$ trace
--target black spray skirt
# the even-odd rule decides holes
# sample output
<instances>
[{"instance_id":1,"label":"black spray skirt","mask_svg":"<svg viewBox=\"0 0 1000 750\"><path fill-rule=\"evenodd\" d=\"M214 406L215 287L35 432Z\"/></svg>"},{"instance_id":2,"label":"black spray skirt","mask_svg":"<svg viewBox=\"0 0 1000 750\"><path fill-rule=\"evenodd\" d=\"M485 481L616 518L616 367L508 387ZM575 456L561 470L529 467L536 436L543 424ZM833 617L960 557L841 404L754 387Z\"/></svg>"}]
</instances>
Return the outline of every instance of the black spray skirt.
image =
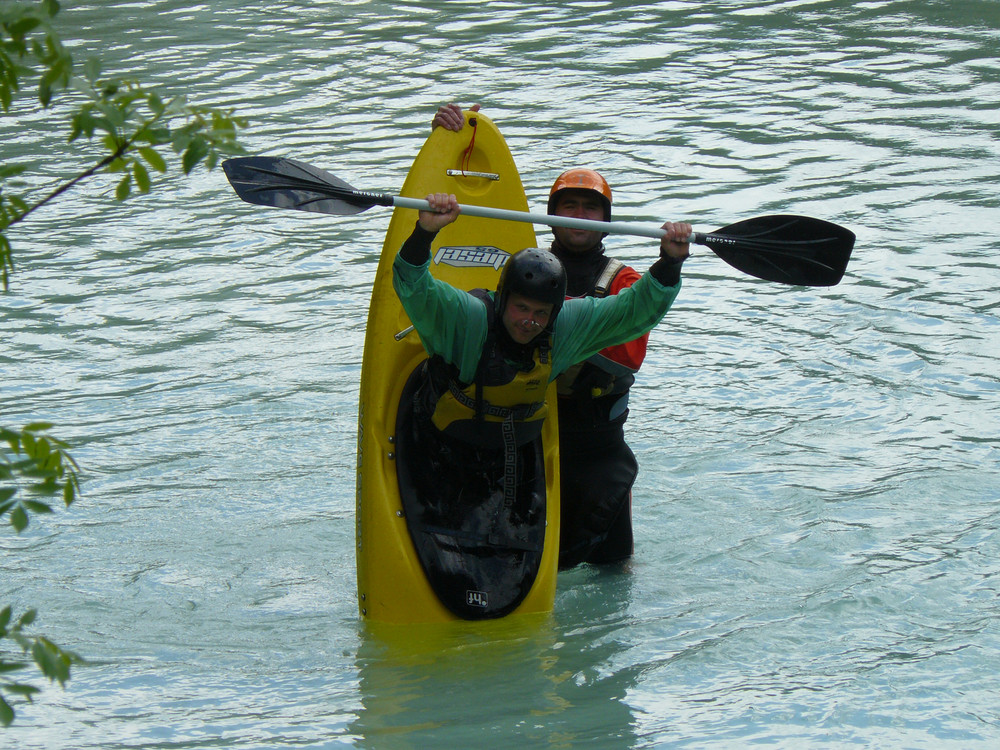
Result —
<instances>
[{"instance_id":1,"label":"black spray skirt","mask_svg":"<svg viewBox=\"0 0 1000 750\"><path fill-rule=\"evenodd\" d=\"M505 451L479 448L452 439L437 430L428 419L414 415L414 396L421 383L423 368L418 367L403 390L396 426L397 470L400 495L410 535L429 583L444 606L461 619L475 620L501 617L513 611L528 594L538 572L544 545L546 513L546 486L541 439L517 447L516 494L507 500L504 490Z\"/></svg>"}]
</instances>

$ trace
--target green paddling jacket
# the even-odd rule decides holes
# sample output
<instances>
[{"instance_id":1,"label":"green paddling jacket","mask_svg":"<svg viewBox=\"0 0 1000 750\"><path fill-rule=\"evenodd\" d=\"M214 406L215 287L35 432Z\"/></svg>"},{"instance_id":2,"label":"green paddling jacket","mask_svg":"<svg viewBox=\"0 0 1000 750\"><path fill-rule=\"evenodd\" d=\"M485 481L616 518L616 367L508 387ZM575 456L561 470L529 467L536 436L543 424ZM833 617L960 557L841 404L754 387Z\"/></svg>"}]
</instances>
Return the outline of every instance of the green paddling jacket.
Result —
<instances>
[{"instance_id":1,"label":"green paddling jacket","mask_svg":"<svg viewBox=\"0 0 1000 750\"><path fill-rule=\"evenodd\" d=\"M486 308L480 300L468 293L434 278L429 271L431 234L418 226L394 261L393 272L394 289L429 355L438 355L459 369L459 381L472 383L486 341L488 321ZM680 265L660 260L634 284L615 295L602 298L588 297L567 299L557 317L552 332L552 368L550 381L570 367L609 346L630 341L650 331L666 314L680 290Z\"/></svg>"}]
</instances>

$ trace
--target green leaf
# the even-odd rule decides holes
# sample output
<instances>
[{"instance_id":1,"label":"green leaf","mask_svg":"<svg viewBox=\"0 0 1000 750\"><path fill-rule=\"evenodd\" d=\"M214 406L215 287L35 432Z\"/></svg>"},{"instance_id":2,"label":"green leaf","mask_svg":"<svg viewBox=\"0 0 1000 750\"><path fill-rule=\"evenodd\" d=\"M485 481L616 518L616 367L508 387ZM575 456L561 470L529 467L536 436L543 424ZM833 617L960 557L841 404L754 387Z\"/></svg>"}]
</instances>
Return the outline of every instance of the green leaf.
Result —
<instances>
[{"instance_id":1,"label":"green leaf","mask_svg":"<svg viewBox=\"0 0 1000 750\"><path fill-rule=\"evenodd\" d=\"M57 450L53 450L46 458L44 464L44 469L53 472L58 476L63 476L65 472L63 465L61 453Z\"/></svg>"},{"instance_id":2,"label":"green leaf","mask_svg":"<svg viewBox=\"0 0 1000 750\"><path fill-rule=\"evenodd\" d=\"M12 451L19 451L21 433L0 426L0 439L7 441L10 445Z\"/></svg>"},{"instance_id":3,"label":"green leaf","mask_svg":"<svg viewBox=\"0 0 1000 750\"><path fill-rule=\"evenodd\" d=\"M39 480L39 483L32 486L33 490L44 492L50 492L54 490L53 484L57 474L51 470L39 467L33 464L30 468L23 469L21 472L23 476Z\"/></svg>"},{"instance_id":4,"label":"green leaf","mask_svg":"<svg viewBox=\"0 0 1000 750\"><path fill-rule=\"evenodd\" d=\"M72 68L72 59L65 53L58 56L53 62L50 68L42 75L40 83L40 98L44 107L48 107L53 91L57 86L61 87L65 87L69 80Z\"/></svg>"},{"instance_id":5,"label":"green leaf","mask_svg":"<svg viewBox=\"0 0 1000 750\"><path fill-rule=\"evenodd\" d=\"M95 131L100 131L109 135L112 139L115 137L116 131L114 124L105 116L99 116L92 114L91 118L87 121L90 128L90 137L93 137Z\"/></svg>"},{"instance_id":6,"label":"green leaf","mask_svg":"<svg viewBox=\"0 0 1000 750\"><path fill-rule=\"evenodd\" d=\"M140 142L145 142L155 146L171 142L172 133L169 128L161 127L157 128L147 127L136 133L136 140Z\"/></svg>"},{"instance_id":7,"label":"green leaf","mask_svg":"<svg viewBox=\"0 0 1000 750\"><path fill-rule=\"evenodd\" d=\"M133 174L136 184L141 193L149 193L151 185L149 174L143 163L137 160L133 164Z\"/></svg>"},{"instance_id":8,"label":"green leaf","mask_svg":"<svg viewBox=\"0 0 1000 750\"><path fill-rule=\"evenodd\" d=\"M154 149L150 147L142 147L138 149L140 154L150 166L158 172L163 173L167 171L167 164L161 155Z\"/></svg>"},{"instance_id":9,"label":"green leaf","mask_svg":"<svg viewBox=\"0 0 1000 750\"><path fill-rule=\"evenodd\" d=\"M88 139L93 136L94 128L93 118L90 112L85 110L81 110L71 118L71 131L66 142L72 142L84 134Z\"/></svg>"},{"instance_id":10,"label":"green leaf","mask_svg":"<svg viewBox=\"0 0 1000 750\"><path fill-rule=\"evenodd\" d=\"M187 174L191 172L195 166L207 156L210 150L210 146L204 138L199 136L194 138L184 153L182 159L182 165L184 173Z\"/></svg>"},{"instance_id":11,"label":"green leaf","mask_svg":"<svg viewBox=\"0 0 1000 750\"><path fill-rule=\"evenodd\" d=\"M0 611L0 632L6 633L6 629L11 619L12 613L12 607L9 604Z\"/></svg>"},{"instance_id":12,"label":"green leaf","mask_svg":"<svg viewBox=\"0 0 1000 750\"><path fill-rule=\"evenodd\" d=\"M0 504L4 503L11 499L17 492L17 489L12 487L4 487L0 489Z\"/></svg>"},{"instance_id":13,"label":"green leaf","mask_svg":"<svg viewBox=\"0 0 1000 750\"><path fill-rule=\"evenodd\" d=\"M49 422L34 422L27 425L23 429L23 431L30 432L42 432L50 430L54 425Z\"/></svg>"},{"instance_id":14,"label":"green leaf","mask_svg":"<svg viewBox=\"0 0 1000 750\"><path fill-rule=\"evenodd\" d=\"M111 154L119 154L120 148L120 139L116 131L108 131L106 135L103 136L101 140L104 145ZM119 158L109 167L109 171L115 171L111 168L117 165L126 165L123 159Z\"/></svg>"},{"instance_id":15,"label":"green leaf","mask_svg":"<svg viewBox=\"0 0 1000 750\"><path fill-rule=\"evenodd\" d=\"M33 696L41 692L39 689L29 685L23 684L12 684L5 687L5 691L25 698L30 701Z\"/></svg>"},{"instance_id":16,"label":"green leaf","mask_svg":"<svg viewBox=\"0 0 1000 750\"><path fill-rule=\"evenodd\" d=\"M51 447L47 439L40 437L34 443L33 449L29 454L41 468L45 464L51 453Z\"/></svg>"},{"instance_id":17,"label":"green leaf","mask_svg":"<svg viewBox=\"0 0 1000 750\"><path fill-rule=\"evenodd\" d=\"M110 103L102 102L97 104L96 109L104 115L107 124L106 131L112 134L117 133L119 129L125 126L126 120L126 115L125 108L115 103Z\"/></svg>"},{"instance_id":18,"label":"green leaf","mask_svg":"<svg viewBox=\"0 0 1000 750\"><path fill-rule=\"evenodd\" d=\"M147 101L148 105L154 114L158 116L162 114L165 108L165 105L160 96L154 92L151 92L147 97Z\"/></svg>"},{"instance_id":19,"label":"green leaf","mask_svg":"<svg viewBox=\"0 0 1000 750\"><path fill-rule=\"evenodd\" d=\"M113 173L121 172L125 172L128 168L130 161L122 158L115 158L110 164L105 167L106 171ZM110 137L105 140L108 140L108 146L112 151L116 150L113 141Z\"/></svg>"},{"instance_id":20,"label":"green leaf","mask_svg":"<svg viewBox=\"0 0 1000 750\"><path fill-rule=\"evenodd\" d=\"M70 668L72 661L72 655L64 651L44 637L38 637L32 649L32 657L45 676L52 680L58 681L62 686L70 677Z\"/></svg>"},{"instance_id":21,"label":"green leaf","mask_svg":"<svg viewBox=\"0 0 1000 750\"><path fill-rule=\"evenodd\" d=\"M28 210L26 201L17 196L9 195L11 196L7 196L8 203L14 207L19 214L24 213Z\"/></svg>"},{"instance_id":22,"label":"green leaf","mask_svg":"<svg viewBox=\"0 0 1000 750\"><path fill-rule=\"evenodd\" d=\"M64 486L63 491L63 495L64 505L68 507L74 502L76 496L77 486L77 481L75 477L71 476Z\"/></svg>"},{"instance_id":23,"label":"green leaf","mask_svg":"<svg viewBox=\"0 0 1000 750\"><path fill-rule=\"evenodd\" d=\"M35 513L48 514L53 512L51 506L38 501L24 500L23 504L27 509Z\"/></svg>"},{"instance_id":24,"label":"green leaf","mask_svg":"<svg viewBox=\"0 0 1000 750\"><path fill-rule=\"evenodd\" d=\"M33 660L45 676L54 680L57 668L55 663L56 659L56 655L52 653L51 649L47 648L42 639L38 638L34 643L31 650Z\"/></svg>"},{"instance_id":25,"label":"green leaf","mask_svg":"<svg viewBox=\"0 0 1000 750\"><path fill-rule=\"evenodd\" d=\"M218 113L213 113L212 130L213 135L216 139L224 141L234 140L236 133L235 125L231 119Z\"/></svg>"},{"instance_id":26,"label":"green leaf","mask_svg":"<svg viewBox=\"0 0 1000 750\"><path fill-rule=\"evenodd\" d=\"M43 107L46 108L50 105L52 96L52 88L50 83L47 79L43 78L39 81L38 94L38 98Z\"/></svg>"},{"instance_id":27,"label":"green leaf","mask_svg":"<svg viewBox=\"0 0 1000 750\"><path fill-rule=\"evenodd\" d=\"M32 624L35 620L37 616L37 610L32 608L27 610L18 620L17 628L20 629Z\"/></svg>"},{"instance_id":28,"label":"green leaf","mask_svg":"<svg viewBox=\"0 0 1000 750\"><path fill-rule=\"evenodd\" d=\"M13 721L15 715L13 710L11 707L1 695L0 698L0 724L4 727L9 727Z\"/></svg>"},{"instance_id":29,"label":"green leaf","mask_svg":"<svg viewBox=\"0 0 1000 750\"><path fill-rule=\"evenodd\" d=\"M19 505L11 512L10 523L18 534L28 526L28 517L23 507Z\"/></svg>"},{"instance_id":30,"label":"green leaf","mask_svg":"<svg viewBox=\"0 0 1000 750\"><path fill-rule=\"evenodd\" d=\"M116 200L123 201L130 195L131 189L131 183L132 177L130 172L120 181L116 189Z\"/></svg>"},{"instance_id":31,"label":"green leaf","mask_svg":"<svg viewBox=\"0 0 1000 750\"><path fill-rule=\"evenodd\" d=\"M12 39L22 39L41 24L41 19L31 16L26 16L11 23L7 29Z\"/></svg>"},{"instance_id":32,"label":"green leaf","mask_svg":"<svg viewBox=\"0 0 1000 750\"><path fill-rule=\"evenodd\" d=\"M0 165L0 179L7 179L22 174L27 169L26 165L12 164Z\"/></svg>"}]
</instances>

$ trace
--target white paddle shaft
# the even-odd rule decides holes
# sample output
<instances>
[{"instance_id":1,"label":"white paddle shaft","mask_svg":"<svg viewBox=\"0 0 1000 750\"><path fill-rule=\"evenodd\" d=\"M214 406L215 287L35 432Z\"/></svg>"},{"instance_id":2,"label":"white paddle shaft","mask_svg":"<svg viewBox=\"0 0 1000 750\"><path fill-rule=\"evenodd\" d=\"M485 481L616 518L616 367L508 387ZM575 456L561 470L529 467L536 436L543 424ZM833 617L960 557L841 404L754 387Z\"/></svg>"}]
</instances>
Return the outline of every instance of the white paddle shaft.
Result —
<instances>
[{"instance_id":1,"label":"white paddle shaft","mask_svg":"<svg viewBox=\"0 0 1000 750\"><path fill-rule=\"evenodd\" d=\"M666 234L663 228L622 222L606 222L575 218L470 205L460 205L460 213L464 215L562 227L618 234L623 234L660 239ZM426 200L393 196L393 206L421 210L431 210L430 205ZM688 242L696 241L693 234Z\"/></svg>"}]
</instances>

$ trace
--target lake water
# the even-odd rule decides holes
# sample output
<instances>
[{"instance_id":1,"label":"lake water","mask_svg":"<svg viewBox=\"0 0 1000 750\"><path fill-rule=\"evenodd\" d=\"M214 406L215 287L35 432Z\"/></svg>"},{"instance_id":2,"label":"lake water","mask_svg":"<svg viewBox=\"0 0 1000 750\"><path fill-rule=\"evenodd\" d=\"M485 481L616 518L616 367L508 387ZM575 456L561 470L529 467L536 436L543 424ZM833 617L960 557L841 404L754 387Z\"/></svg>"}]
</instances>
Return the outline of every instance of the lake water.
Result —
<instances>
[{"instance_id":1,"label":"lake water","mask_svg":"<svg viewBox=\"0 0 1000 750\"><path fill-rule=\"evenodd\" d=\"M615 189L617 219L644 222L690 219L702 231L766 213L803 213L849 226L859 238L846 279L829 290L757 282L696 247L677 304L655 333L633 399L628 435L642 467L635 489L636 557L624 572L582 567L560 575L554 614L543 622L382 633L359 622L354 581L354 471L358 384L369 291L390 214L382 208L344 219L255 208L236 200L221 171L161 179L152 195L114 205L112 176L95 178L10 233L18 266L2 306L2 425L52 420L85 471L82 500L16 535L3 533L0 602L41 610L37 630L88 658L64 689L49 686L0 738L10 748L552 747L637 748L994 748L1000 745L1000 234L1000 3L993 1L716 0L708 2L369 2L112 0L66 4L58 23L80 58L99 52L107 67L252 119L242 139L249 152L311 161L362 189L397 191L440 102L480 103L508 139L534 211L559 171L582 163L601 169ZM39 191L86 162L55 113L0 121L3 161L30 155ZM645 269L656 253L653 241L611 236L612 253Z\"/></svg>"}]
</instances>

